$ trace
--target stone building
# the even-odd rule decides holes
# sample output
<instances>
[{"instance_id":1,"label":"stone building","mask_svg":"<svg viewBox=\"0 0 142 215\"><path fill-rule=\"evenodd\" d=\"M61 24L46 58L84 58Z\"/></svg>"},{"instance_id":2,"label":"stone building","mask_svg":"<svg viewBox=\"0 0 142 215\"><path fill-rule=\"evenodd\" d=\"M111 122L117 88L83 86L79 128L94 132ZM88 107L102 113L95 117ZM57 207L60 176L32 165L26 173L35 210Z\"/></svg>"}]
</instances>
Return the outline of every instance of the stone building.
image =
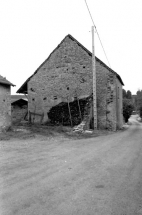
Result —
<instances>
[{"instance_id":1,"label":"stone building","mask_svg":"<svg viewBox=\"0 0 142 215\"><path fill-rule=\"evenodd\" d=\"M1 76L0 77L0 131L3 128L5 128L11 125L11 86L16 86L11 83L5 78Z\"/></svg>"},{"instance_id":2,"label":"stone building","mask_svg":"<svg viewBox=\"0 0 142 215\"><path fill-rule=\"evenodd\" d=\"M88 50L71 35L67 35L43 63L39 67L32 76L28 78L25 82L19 89L16 93L21 93L28 94L28 108L29 112L34 114L34 118L35 122L44 122L48 121L48 114L51 108L63 102L72 102L77 97L78 99L85 98L89 97L93 92L92 87L93 83L92 78L92 53ZM120 76L99 59L96 56L96 82L97 104L98 126L99 129L108 129L115 130L123 126L122 101L122 90L123 82ZM32 116L30 113L30 118Z\"/></svg>"}]
</instances>

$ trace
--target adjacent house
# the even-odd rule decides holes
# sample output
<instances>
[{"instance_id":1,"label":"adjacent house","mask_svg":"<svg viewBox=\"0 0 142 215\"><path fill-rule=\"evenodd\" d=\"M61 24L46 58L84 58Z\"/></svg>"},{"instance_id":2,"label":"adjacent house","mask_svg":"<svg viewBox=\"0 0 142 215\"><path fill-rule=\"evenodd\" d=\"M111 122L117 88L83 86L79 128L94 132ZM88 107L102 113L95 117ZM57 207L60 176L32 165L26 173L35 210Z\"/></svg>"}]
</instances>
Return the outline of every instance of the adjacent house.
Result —
<instances>
[{"instance_id":1,"label":"adjacent house","mask_svg":"<svg viewBox=\"0 0 142 215\"><path fill-rule=\"evenodd\" d=\"M92 53L88 50L79 42L71 35L67 35L61 42L53 51L49 56L39 67L32 76L29 77L19 89L17 92L18 93L28 94L28 105L29 117L31 121L33 117L35 122L45 122L50 120L49 113L52 108L63 103L71 104L77 98L79 102L82 99L89 98L92 94L93 90L92 71ZM96 56L96 83L97 105L98 129L106 129L115 130L121 128L123 124L122 103L122 90L123 82L120 76L99 59ZM72 115L72 111L70 108L70 116Z\"/></svg>"},{"instance_id":2,"label":"adjacent house","mask_svg":"<svg viewBox=\"0 0 142 215\"><path fill-rule=\"evenodd\" d=\"M16 86L14 85L5 78L1 76L0 77L0 131L3 128L7 127L11 125L11 86Z\"/></svg>"}]
</instances>

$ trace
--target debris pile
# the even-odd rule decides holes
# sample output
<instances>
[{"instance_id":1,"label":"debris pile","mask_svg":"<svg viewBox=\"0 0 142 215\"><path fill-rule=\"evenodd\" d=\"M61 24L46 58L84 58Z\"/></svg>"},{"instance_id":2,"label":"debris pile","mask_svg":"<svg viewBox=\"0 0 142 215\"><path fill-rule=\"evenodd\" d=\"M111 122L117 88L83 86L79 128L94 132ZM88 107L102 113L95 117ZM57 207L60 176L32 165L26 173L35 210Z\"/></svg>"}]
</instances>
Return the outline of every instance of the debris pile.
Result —
<instances>
[{"instance_id":1,"label":"debris pile","mask_svg":"<svg viewBox=\"0 0 142 215\"><path fill-rule=\"evenodd\" d=\"M63 125L70 125L75 126L81 123L84 118L86 115L86 109L88 102L88 101L90 97L86 97L88 98L81 99L77 101L78 100L74 100L74 101L69 103L69 106L67 102L63 102L51 108L48 114L49 120L50 118L50 123L54 125L62 124ZM70 107L70 111L69 113L69 109Z\"/></svg>"}]
</instances>

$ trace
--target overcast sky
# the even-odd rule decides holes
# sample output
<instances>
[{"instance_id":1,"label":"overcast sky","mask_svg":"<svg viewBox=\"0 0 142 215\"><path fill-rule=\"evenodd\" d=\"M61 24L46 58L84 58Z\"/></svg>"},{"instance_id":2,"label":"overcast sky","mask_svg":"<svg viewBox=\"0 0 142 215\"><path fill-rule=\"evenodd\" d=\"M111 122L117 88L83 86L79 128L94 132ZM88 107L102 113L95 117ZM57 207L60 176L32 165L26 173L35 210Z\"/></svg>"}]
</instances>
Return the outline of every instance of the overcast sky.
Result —
<instances>
[{"instance_id":1,"label":"overcast sky","mask_svg":"<svg viewBox=\"0 0 142 215\"><path fill-rule=\"evenodd\" d=\"M0 0L0 74L17 86L12 88L12 94L15 94L19 88L26 80L40 65L67 34L70 34L91 51L91 29L92 23L84 0ZM100 36L112 69L120 75L125 85L123 89L130 90L134 95L138 89L142 89L142 6L142 0L87 0L88 5L92 14L94 21ZM107 61L104 54L96 34L95 37L95 48L96 56L108 65Z\"/></svg>"}]
</instances>

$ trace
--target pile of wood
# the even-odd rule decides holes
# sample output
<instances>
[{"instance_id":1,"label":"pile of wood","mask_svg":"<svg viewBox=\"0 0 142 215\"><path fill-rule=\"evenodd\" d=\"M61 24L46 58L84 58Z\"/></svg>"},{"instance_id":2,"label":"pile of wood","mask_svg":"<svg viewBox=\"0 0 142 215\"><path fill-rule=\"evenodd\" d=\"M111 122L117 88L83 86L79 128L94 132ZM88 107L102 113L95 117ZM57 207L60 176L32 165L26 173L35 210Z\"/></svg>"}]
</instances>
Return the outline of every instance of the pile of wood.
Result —
<instances>
[{"instance_id":1,"label":"pile of wood","mask_svg":"<svg viewBox=\"0 0 142 215\"><path fill-rule=\"evenodd\" d=\"M65 125L69 125L74 126L79 124L84 120L82 119L86 116L89 100L90 102L90 97L86 97L88 98L81 99L79 100L77 99L72 102L69 103L63 102L51 108L48 114L49 120L50 118L50 123L53 124L57 125L60 124Z\"/></svg>"}]
</instances>

